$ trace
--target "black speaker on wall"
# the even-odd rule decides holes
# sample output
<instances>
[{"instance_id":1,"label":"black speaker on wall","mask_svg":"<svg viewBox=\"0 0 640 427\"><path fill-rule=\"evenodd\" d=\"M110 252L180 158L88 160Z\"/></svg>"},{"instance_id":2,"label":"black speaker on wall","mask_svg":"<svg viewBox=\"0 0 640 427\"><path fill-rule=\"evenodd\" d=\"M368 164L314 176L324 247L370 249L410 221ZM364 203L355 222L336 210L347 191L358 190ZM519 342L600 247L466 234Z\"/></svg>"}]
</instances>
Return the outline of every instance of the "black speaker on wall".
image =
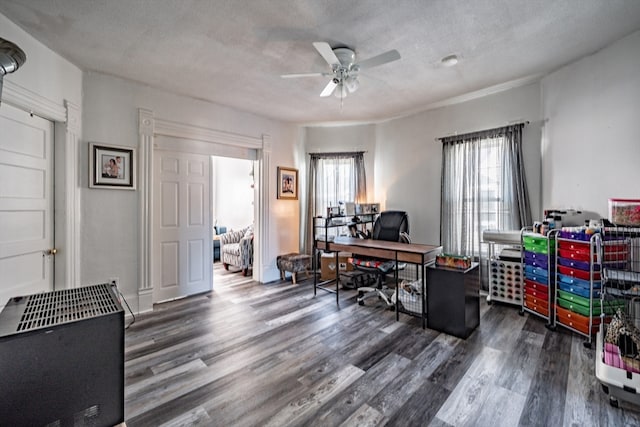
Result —
<instances>
[{"instance_id":1,"label":"black speaker on wall","mask_svg":"<svg viewBox=\"0 0 640 427\"><path fill-rule=\"evenodd\" d=\"M10 426L112 426L124 422L124 312L112 285L103 284L11 298L0 315L0 424Z\"/></svg>"}]
</instances>

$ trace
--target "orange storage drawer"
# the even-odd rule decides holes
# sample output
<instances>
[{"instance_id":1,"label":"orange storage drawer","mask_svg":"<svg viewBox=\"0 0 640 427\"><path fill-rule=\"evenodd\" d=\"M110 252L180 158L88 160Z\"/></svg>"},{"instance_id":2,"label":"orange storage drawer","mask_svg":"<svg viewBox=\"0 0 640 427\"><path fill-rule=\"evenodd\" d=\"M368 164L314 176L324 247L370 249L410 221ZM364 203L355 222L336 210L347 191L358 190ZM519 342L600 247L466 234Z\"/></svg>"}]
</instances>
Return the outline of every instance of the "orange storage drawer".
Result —
<instances>
[{"instance_id":1,"label":"orange storage drawer","mask_svg":"<svg viewBox=\"0 0 640 427\"><path fill-rule=\"evenodd\" d=\"M545 300L533 297L525 294L523 298L524 298L525 305L535 311L542 313L546 316L548 316L549 306L549 302Z\"/></svg>"},{"instance_id":2,"label":"orange storage drawer","mask_svg":"<svg viewBox=\"0 0 640 427\"><path fill-rule=\"evenodd\" d=\"M559 323L573 328L588 336L589 333L589 318L575 312L563 308L559 306L556 306L556 318ZM600 318L596 316L592 318L592 333L596 333L600 322Z\"/></svg>"},{"instance_id":3,"label":"orange storage drawer","mask_svg":"<svg viewBox=\"0 0 640 427\"><path fill-rule=\"evenodd\" d=\"M525 298L523 302L524 307L532 311L539 313L547 318L549 315L549 307L547 302L542 300L535 300L535 303L532 298L525 295Z\"/></svg>"}]
</instances>

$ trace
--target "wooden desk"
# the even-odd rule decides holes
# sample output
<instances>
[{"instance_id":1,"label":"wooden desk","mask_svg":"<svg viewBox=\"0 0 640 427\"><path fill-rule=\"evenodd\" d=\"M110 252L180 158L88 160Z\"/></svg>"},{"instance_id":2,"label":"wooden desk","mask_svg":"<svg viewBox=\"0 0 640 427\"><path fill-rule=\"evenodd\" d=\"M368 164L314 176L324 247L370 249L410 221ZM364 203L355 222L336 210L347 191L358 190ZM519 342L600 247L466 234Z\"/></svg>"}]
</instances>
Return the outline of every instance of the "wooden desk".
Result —
<instances>
[{"instance_id":1,"label":"wooden desk","mask_svg":"<svg viewBox=\"0 0 640 427\"><path fill-rule=\"evenodd\" d=\"M316 240L315 245L317 249L327 252L335 252L336 260L336 267L338 264L338 253L342 251L360 255L392 260L398 262L402 262L414 264L421 266L422 292L422 296L426 295L426 286L424 266L434 261L437 254L443 250L441 246L410 243L405 243L347 237L337 237L332 241ZM336 301L339 305L339 268L336 268L336 287L335 291L318 285L316 275L314 275L314 296L318 287L336 293ZM426 316L425 316L426 304L422 303L422 321L423 329L425 326ZM396 302L396 316L399 320L399 313ZM314 253L314 264L316 261L316 257ZM396 285L397 283L397 270L396 272Z\"/></svg>"}]
</instances>

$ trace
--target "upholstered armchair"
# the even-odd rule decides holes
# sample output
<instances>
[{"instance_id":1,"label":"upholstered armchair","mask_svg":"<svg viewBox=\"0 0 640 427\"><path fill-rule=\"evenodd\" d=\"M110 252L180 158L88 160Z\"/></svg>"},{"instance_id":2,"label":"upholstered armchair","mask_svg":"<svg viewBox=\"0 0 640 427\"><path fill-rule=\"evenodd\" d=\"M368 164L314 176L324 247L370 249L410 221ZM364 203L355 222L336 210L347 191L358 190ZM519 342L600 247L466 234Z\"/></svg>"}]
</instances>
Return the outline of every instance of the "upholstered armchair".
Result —
<instances>
[{"instance_id":1,"label":"upholstered armchair","mask_svg":"<svg viewBox=\"0 0 640 427\"><path fill-rule=\"evenodd\" d=\"M248 275L248 270L252 267L253 257L253 226L249 226L241 230L228 232L220 235L220 245L221 259L225 269L228 270L230 265L236 267L241 268L244 276Z\"/></svg>"}]
</instances>

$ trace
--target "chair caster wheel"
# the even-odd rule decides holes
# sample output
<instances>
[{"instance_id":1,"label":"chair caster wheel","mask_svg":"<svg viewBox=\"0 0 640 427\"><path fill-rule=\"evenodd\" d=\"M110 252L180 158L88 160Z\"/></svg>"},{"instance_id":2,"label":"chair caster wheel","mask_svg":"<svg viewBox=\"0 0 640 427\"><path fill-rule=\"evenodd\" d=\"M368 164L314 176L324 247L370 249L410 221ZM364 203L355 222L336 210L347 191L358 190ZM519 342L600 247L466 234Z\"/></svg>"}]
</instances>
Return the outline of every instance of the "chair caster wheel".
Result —
<instances>
[{"instance_id":1,"label":"chair caster wheel","mask_svg":"<svg viewBox=\"0 0 640 427\"><path fill-rule=\"evenodd\" d=\"M608 395L609 394L609 390L608 386L604 385L606 384L601 384L602 391L606 394Z\"/></svg>"}]
</instances>

